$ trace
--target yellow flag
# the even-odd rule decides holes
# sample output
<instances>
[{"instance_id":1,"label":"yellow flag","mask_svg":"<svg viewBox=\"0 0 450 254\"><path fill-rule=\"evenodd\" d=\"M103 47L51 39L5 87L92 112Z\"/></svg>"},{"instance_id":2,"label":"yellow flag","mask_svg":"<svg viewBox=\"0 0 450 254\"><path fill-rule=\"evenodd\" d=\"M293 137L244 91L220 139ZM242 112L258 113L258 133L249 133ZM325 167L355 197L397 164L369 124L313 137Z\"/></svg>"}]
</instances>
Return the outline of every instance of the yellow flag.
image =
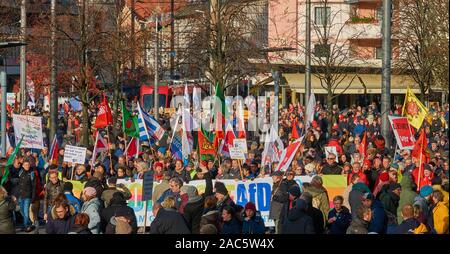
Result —
<instances>
[{"instance_id":1,"label":"yellow flag","mask_svg":"<svg viewBox=\"0 0 450 254\"><path fill-rule=\"evenodd\" d=\"M403 116L407 117L409 124L413 126L414 128L419 129L428 113L428 110L420 101L408 87L402 111L402 116Z\"/></svg>"}]
</instances>

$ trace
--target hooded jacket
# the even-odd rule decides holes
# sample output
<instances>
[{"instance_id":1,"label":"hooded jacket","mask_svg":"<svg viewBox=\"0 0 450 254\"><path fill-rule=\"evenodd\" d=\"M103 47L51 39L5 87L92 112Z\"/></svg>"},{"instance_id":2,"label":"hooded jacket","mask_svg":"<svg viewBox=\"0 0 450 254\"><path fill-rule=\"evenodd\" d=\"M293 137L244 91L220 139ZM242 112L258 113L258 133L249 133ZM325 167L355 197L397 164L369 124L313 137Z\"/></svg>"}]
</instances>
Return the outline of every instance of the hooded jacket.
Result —
<instances>
[{"instance_id":1,"label":"hooded jacket","mask_svg":"<svg viewBox=\"0 0 450 254\"><path fill-rule=\"evenodd\" d=\"M350 210L352 214L356 214L355 212L362 204L361 198L364 193L370 192L369 188L363 183L358 182L352 186L352 189L349 194L349 198Z\"/></svg>"},{"instance_id":2,"label":"hooded jacket","mask_svg":"<svg viewBox=\"0 0 450 254\"><path fill-rule=\"evenodd\" d=\"M103 232L107 232L106 231L108 224L111 220L111 218L115 216L117 210L121 209L125 209L129 210L128 214L132 215L131 216L130 224L132 228L132 234L136 234L138 229L136 216L133 209L132 208L127 206L126 200L119 195L115 195L111 198L110 203L110 205L106 208L101 211L101 228Z\"/></svg>"},{"instance_id":3,"label":"hooded jacket","mask_svg":"<svg viewBox=\"0 0 450 254\"><path fill-rule=\"evenodd\" d=\"M448 234L449 232L449 210L447 206L445 206L444 202L438 202L435 207L434 207L432 212L433 216L433 227L437 234Z\"/></svg>"},{"instance_id":4,"label":"hooded jacket","mask_svg":"<svg viewBox=\"0 0 450 254\"><path fill-rule=\"evenodd\" d=\"M330 211L328 194L326 189L322 187L318 188L312 185L304 185L304 191L310 193L312 196L312 206L318 209L322 212L324 223L326 223L329 210Z\"/></svg>"},{"instance_id":5,"label":"hooded jacket","mask_svg":"<svg viewBox=\"0 0 450 254\"><path fill-rule=\"evenodd\" d=\"M313 220L306 212L307 206L306 202L302 199L298 199L295 206L290 209L287 217L284 221L281 232L283 234L314 234L315 232Z\"/></svg>"},{"instance_id":6,"label":"hooded jacket","mask_svg":"<svg viewBox=\"0 0 450 254\"><path fill-rule=\"evenodd\" d=\"M384 208L388 217L388 224L391 225L396 225L397 223L397 210L399 207L400 196L391 191L387 191L389 192L384 192L380 194L380 200L383 205Z\"/></svg>"},{"instance_id":7,"label":"hooded jacket","mask_svg":"<svg viewBox=\"0 0 450 254\"><path fill-rule=\"evenodd\" d=\"M382 204L379 200L373 200L371 207L372 213L372 218L369 224L368 231L371 232L375 232L379 234L383 234L386 233L388 221L387 216Z\"/></svg>"},{"instance_id":8,"label":"hooded jacket","mask_svg":"<svg viewBox=\"0 0 450 254\"><path fill-rule=\"evenodd\" d=\"M92 234L99 234L101 229L100 207L100 203L99 199L95 197L95 198L92 199L83 203L80 213L85 213L89 215L89 222L88 227Z\"/></svg>"},{"instance_id":9,"label":"hooded jacket","mask_svg":"<svg viewBox=\"0 0 450 254\"><path fill-rule=\"evenodd\" d=\"M265 232L265 226L264 221L259 213L260 212L255 212L254 216L248 220L243 219L242 232L244 234L264 234Z\"/></svg>"},{"instance_id":10,"label":"hooded jacket","mask_svg":"<svg viewBox=\"0 0 450 254\"><path fill-rule=\"evenodd\" d=\"M397 220L399 224L402 223L403 219L401 211L404 206L408 204L409 205L413 205L414 201L414 200L418 194L413 190L415 186L410 175L407 175L403 176L401 181L400 184L402 188L402 191L400 195L399 206L397 209Z\"/></svg>"}]
</instances>

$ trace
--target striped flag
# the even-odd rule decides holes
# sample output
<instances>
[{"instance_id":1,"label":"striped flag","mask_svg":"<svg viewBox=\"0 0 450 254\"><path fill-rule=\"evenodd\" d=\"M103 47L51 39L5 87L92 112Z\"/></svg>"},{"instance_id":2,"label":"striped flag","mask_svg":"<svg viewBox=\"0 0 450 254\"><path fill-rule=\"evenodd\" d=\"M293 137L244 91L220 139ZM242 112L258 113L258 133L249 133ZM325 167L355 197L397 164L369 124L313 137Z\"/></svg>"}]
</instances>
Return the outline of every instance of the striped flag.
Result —
<instances>
[{"instance_id":1,"label":"striped flag","mask_svg":"<svg viewBox=\"0 0 450 254\"><path fill-rule=\"evenodd\" d=\"M155 119L142 109L139 103L138 104L138 113L139 111L138 117L139 137L140 141L151 141L151 139L153 139L160 140L163 136L165 133L165 131L159 124Z\"/></svg>"},{"instance_id":2,"label":"striped flag","mask_svg":"<svg viewBox=\"0 0 450 254\"><path fill-rule=\"evenodd\" d=\"M301 144L304 137L303 135L300 139L298 139L291 144L283 151L280 159L280 163L279 163L277 168L276 171L286 171L289 167L290 166L292 161L301 145Z\"/></svg>"}]
</instances>

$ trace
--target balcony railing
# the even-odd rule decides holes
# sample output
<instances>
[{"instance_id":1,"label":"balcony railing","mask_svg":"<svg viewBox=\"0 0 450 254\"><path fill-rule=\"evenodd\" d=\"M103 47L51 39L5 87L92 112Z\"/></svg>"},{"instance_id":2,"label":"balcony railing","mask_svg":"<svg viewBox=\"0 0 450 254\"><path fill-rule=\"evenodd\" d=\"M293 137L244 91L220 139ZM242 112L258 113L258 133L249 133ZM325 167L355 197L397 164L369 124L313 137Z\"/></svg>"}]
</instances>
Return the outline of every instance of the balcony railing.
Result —
<instances>
[{"instance_id":1,"label":"balcony railing","mask_svg":"<svg viewBox=\"0 0 450 254\"><path fill-rule=\"evenodd\" d=\"M366 17L352 16L347 22L347 23L354 24L364 24L377 23L380 21L374 17Z\"/></svg>"}]
</instances>

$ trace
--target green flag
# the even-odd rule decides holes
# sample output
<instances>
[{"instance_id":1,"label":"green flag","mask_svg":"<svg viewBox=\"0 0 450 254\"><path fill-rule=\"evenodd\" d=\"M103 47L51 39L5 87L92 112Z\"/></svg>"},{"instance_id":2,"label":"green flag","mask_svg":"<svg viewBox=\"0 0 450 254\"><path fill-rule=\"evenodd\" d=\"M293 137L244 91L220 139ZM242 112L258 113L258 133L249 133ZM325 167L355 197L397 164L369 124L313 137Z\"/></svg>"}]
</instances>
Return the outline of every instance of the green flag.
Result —
<instances>
[{"instance_id":1,"label":"green flag","mask_svg":"<svg viewBox=\"0 0 450 254\"><path fill-rule=\"evenodd\" d=\"M23 135L21 139L19 142L16 146L13 152L8 159L7 163L6 164L4 173L0 182L0 186L4 186L2 185L7 181L9 174L9 166L11 166L12 165L17 154L20 148L24 136Z\"/></svg>"},{"instance_id":2,"label":"green flag","mask_svg":"<svg viewBox=\"0 0 450 254\"><path fill-rule=\"evenodd\" d=\"M215 134L213 139L213 143L216 149L218 148L219 143L219 139L223 139L224 137L225 112L225 98L222 90L218 82L217 82L215 90L214 110L215 128ZM209 139L212 136L208 135Z\"/></svg>"},{"instance_id":3,"label":"green flag","mask_svg":"<svg viewBox=\"0 0 450 254\"><path fill-rule=\"evenodd\" d=\"M122 110L122 126L124 133L128 135L129 136L137 138L139 137L139 132L137 116L132 116L130 112L126 109L124 102L122 100L121 104Z\"/></svg>"}]
</instances>

